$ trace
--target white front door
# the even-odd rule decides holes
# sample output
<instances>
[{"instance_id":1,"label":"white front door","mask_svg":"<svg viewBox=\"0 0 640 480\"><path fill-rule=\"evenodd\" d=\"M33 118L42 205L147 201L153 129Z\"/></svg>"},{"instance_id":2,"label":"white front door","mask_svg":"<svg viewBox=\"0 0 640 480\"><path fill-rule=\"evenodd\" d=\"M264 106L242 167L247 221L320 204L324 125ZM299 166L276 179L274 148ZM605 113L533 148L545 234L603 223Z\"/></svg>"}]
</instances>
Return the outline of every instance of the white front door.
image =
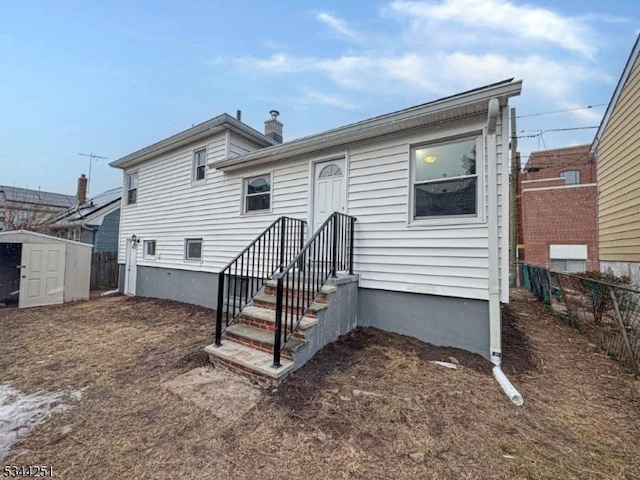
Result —
<instances>
[{"instance_id":1,"label":"white front door","mask_svg":"<svg viewBox=\"0 0 640 480\"><path fill-rule=\"evenodd\" d=\"M126 244L125 273L124 294L127 295L135 296L136 292L137 270L137 249L138 243L130 239L127 239Z\"/></svg>"},{"instance_id":2,"label":"white front door","mask_svg":"<svg viewBox=\"0 0 640 480\"><path fill-rule=\"evenodd\" d=\"M24 308L64 303L64 281L66 245L30 244L26 243L22 245L20 288L19 299L19 308Z\"/></svg>"},{"instance_id":3,"label":"white front door","mask_svg":"<svg viewBox=\"0 0 640 480\"><path fill-rule=\"evenodd\" d=\"M317 230L328 217L334 212L345 213L345 178L344 159L339 159L315 164L314 172L315 180L314 190L313 233Z\"/></svg>"}]
</instances>

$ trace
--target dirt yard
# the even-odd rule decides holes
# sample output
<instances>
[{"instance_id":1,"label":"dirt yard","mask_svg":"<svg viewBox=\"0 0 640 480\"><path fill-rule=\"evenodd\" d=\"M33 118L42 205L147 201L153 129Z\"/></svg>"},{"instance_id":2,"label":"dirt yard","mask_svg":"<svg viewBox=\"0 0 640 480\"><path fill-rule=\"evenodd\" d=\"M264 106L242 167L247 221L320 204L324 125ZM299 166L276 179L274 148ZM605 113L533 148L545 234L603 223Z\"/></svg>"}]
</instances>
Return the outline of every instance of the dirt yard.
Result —
<instances>
[{"instance_id":1,"label":"dirt yard","mask_svg":"<svg viewBox=\"0 0 640 480\"><path fill-rule=\"evenodd\" d=\"M445 479L640 479L640 382L605 357L576 332L550 315L525 291L515 291L505 319L505 372L524 396L524 407L513 406L491 376L489 362L460 350L437 348L408 338L371 329L357 330L326 348L278 389L261 391L257 405L235 421L222 421L203 408L168 391L160 384L207 363L201 347L209 342L214 320L211 311L179 303L119 297L93 299L89 302L28 310L0 309L0 379L27 394L68 390L83 392L80 400L35 429L18 447L29 453L4 459L5 465L52 465L56 478L75 479L269 479L274 478ZM461 364L455 371L428 362L453 357Z\"/></svg>"}]
</instances>

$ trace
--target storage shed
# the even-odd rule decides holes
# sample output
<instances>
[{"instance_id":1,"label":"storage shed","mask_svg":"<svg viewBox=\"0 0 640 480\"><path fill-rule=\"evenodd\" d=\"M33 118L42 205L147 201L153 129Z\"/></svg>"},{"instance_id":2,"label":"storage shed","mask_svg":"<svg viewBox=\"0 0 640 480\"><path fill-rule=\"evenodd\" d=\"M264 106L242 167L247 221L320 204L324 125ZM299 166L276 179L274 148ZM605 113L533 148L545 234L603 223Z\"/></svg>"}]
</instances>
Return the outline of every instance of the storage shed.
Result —
<instances>
[{"instance_id":1,"label":"storage shed","mask_svg":"<svg viewBox=\"0 0 640 480\"><path fill-rule=\"evenodd\" d=\"M67 240L29 231L20 230L0 232L0 301L9 301L17 297L20 308L35 307L89 299L92 245Z\"/></svg>"}]
</instances>

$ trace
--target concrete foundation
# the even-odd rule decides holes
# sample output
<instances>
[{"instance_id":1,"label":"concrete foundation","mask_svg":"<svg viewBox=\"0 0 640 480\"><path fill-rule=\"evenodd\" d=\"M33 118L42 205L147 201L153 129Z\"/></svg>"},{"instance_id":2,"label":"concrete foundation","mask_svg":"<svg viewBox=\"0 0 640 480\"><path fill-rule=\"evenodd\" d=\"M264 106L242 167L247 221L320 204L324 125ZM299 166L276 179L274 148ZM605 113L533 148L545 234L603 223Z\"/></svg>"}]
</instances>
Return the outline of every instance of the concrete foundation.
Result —
<instances>
[{"instance_id":1,"label":"concrete foundation","mask_svg":"<svg viewBox=\"0 0 640 480\"><path fill-rule=\"evenodd\" d=\"M169 299L203 306L210 308L216 308L218 291L218 275L213 273L200 272L144 266L137 266L136 296ZM124 266L121 265L121 276L122 282L120 288L124 290Z\"/></svg>"},{"instance_id":2,"label":"concrete foundation","mask_svg":"<svg viewBox=\"0 0 640 480\"><path fill-rule=\"evenodd\" d=\"M622 262L606 261L600 260L600 271L604 273L611 273L619 277L624 276L630 277L633 283L640 286L640 262Z\"/></svg>"},{"instance_id":3,"label":"concrete foundation","mask_svg":"<svg viewBox=\"0 0 640 480\"><path fill-rule=\"evenodd\" d=\"M327 285L339 284L339 288L332 296L329 309L321 312L323 328L315 332L301 355L310 358L321 348L357 326L369 326L414 337L436 345L461 348L489 358L489 310L487 301L361 288L357 285L357 276L347 276L336 279L330 279ZM217 305L218 274L153 267L138 266L137 277L137 296L168 299L195 304L215 309ZM124 286L124 265L120 265L120 291ZM308 359L304 358L299 364L304 364Z\"/></svg>"},{"instance_id":4,"label":"concrete foundation","mask_svg":"<svg viewBox=\"0 0 640 480\"><path fill-rule=\"evenodd\" d=\"M335 341L342 335L346 334L357 326L358 298L358 275L344 275L337 278L330 278L325 285L336 287L336 291L330 294L328 308L318 312L318 325L309 332L305 334L305 338L308 342L305 346L295 353L295 369L299 368L315 355L318 351L328 344Z\"/></svg>"},{"instance_id":5,"label":"concrete foundation","mask_svg":"<svg viewBox=\"0 0 640 480\"><path fill-rule=\"evenodd\" d=\"M486 358L489 358L489 310L487 301L371 289L358 288L358 326L370 326L389 331L414 337L435 345L457 347L479 354Z\"/></svg>"}]
</instances>

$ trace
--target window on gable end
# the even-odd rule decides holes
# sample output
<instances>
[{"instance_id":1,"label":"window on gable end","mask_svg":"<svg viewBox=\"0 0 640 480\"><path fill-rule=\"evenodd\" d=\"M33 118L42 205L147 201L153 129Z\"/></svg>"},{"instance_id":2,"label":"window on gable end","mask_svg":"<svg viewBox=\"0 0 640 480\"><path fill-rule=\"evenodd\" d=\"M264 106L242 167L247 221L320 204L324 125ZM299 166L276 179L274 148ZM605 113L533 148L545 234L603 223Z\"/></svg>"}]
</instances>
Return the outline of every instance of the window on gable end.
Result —
<instances>
[{"instance_id":1,"label":"window on gable end","mask_svg":"<svg viewBox=\"0 0 640 480\"><path fill-rule=\"evenodd\" d=\"M205 180L206 174L206 149L201 149L194 152L193 156L192 177L192 182L201 182Z\"/></svg>"}]
</instances>

